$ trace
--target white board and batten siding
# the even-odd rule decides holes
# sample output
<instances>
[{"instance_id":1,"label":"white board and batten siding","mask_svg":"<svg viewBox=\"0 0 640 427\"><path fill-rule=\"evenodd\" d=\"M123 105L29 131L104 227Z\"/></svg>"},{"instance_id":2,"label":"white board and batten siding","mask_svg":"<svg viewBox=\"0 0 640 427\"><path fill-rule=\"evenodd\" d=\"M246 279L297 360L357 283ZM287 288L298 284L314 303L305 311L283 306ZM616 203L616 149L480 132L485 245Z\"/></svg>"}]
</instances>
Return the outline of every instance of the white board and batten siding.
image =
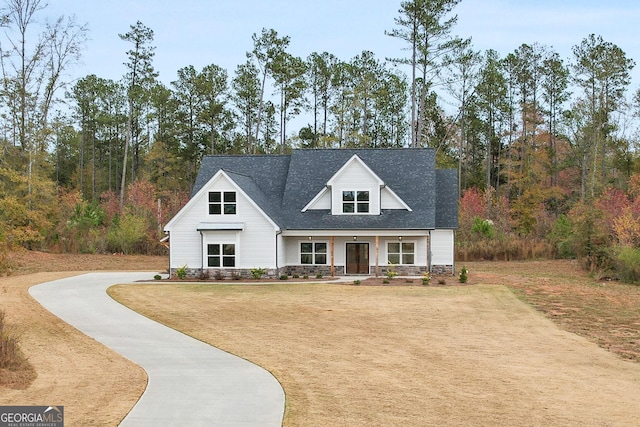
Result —
<instances>
[{"instance_id":1,"label":"white board and batten siding","mask_svg":"<svg viewBox=\"0 0 640 427\"><path fill-rule=\"evenodd\" d=\"M431 265L452 266L454 265L454 230L446 229L441 230L431 230L431 255L432 253Z\"/></svg>"},{"instance_id":2,"label":"white board and batten siding","mask_svg":"<svg viewBox=\"0 0 640 427\"><path fill-rule=\"evenodd\" d=\"M361 161L352 161L347 163L346 167L333 177L331 181L332 197L333 202L332 211L332 215L342 215L342 191L368 191L370 199L369 202L369 215L378 215L380 212L380 187L381 183L377 177L371 173L369 169L365 167Z\"/></svg>"},{"instance_id":3,"label":"white board and batten siding","mask_svg":"<svg viewBox=\"0 0 640 427\"><path fill-rule=\"evenodd\" d=\"M178 268L186 265L190 268L206 268L207 244L231 243L236 245L236 268L252 268L256 267L275 268L276 264L275 253L276 237L276 229L274 225L258 207L224 174L216 174L190 201L183 209L164 229L170 233L170 262L171 268ZM236 192L236 215L209 215L208 193L212 191ZM199 231L198 226L203 223L221 224L220 229ZM242 229L225 229L224 224L234 224L233 228L238 228L236 224L242 224Z\"/></svg>"},{"instance_id":4,"label":"white board and batten siding","mask_svg":"<svg viewBox=\"0 0 640 427\"><path fill-rule=\"evenodd\" d=\"M164 230L169 232L170 244L170 267L173 269L187 266L190 268L200 268L202 261L201 235L196 229L199 222L203 221L203 212L206 213L208 208L207 200L204 196L185 205L180 212L180 221L175 221L178 216L174 217L167 225Z\"/></svg>"}]
</instances>

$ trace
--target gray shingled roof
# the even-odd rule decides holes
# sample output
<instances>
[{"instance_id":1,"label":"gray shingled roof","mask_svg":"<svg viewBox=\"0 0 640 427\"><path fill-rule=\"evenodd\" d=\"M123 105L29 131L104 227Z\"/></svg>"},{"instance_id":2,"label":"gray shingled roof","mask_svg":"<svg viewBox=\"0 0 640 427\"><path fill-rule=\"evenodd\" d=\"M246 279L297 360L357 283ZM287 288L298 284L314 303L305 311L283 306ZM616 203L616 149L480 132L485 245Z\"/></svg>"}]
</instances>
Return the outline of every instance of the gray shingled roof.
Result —
<instances>
[{"instance_id":1,"label":"gray shingled roof","mask_svg":"<svg viewBox=\"0 0 640 427\"><path fill-rule=\"evenodd\" d=\"M458 175L457 170L451 169L437 169L436 172L436 228L454 229L458 229L458 202L459 198Z\"/></svg>"},{"instance_id":2,"label":"gray shingled roof","mask_svg":"<svg viewBox=\"0 0 640 427\"><path fill-rule=\"evenodd\" d=\"M291 155L269 155L205 156L191 195L197 193L220 169L224 170L235 183L282 229L415 229L458 228L458 183L456 170L435 170L435 152L431 149L332 149L328 150L294 150ZM323 189L328 181L355 153L392 190L411 207L412 211L398 210L383 210L382 215L331 215L328 210L310 210L302 212L303 207Z\"/></svg>"}]
</instances>

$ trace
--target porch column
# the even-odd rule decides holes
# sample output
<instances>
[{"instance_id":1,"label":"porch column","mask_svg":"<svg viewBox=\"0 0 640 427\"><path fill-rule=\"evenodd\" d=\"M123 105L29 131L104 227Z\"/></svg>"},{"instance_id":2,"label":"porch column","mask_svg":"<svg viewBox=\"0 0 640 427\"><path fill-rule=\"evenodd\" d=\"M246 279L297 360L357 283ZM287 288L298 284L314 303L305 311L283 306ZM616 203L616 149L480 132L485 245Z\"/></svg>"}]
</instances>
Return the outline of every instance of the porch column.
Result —
<instances>
[{"instance_id":1,"label":"porch column","mask_svg":"<svg viewBox=\"0 0 640 427\"><path fill-rule=\"evenodd\" d=\"M330 236L330 265L331 277L334 277L335 275L334 255L334 236Z\"/></svg>"},{"instance_id":2,"label":"porch column","mask_svg":"<svg viewBox=\"0 0 640 427\"><path fill-rule=\"evenodd\" d=\"M375 237L375 277L378 277L379 273L379 237L377 234Z\"/></svg>"}]
</instances>

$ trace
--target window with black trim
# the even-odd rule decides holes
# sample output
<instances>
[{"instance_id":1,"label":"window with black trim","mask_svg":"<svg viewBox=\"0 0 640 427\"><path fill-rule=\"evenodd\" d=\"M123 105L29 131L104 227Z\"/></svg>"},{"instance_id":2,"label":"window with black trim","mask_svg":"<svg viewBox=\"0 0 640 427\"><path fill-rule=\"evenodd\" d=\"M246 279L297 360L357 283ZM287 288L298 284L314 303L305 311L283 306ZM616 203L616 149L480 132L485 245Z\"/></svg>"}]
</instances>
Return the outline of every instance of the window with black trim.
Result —
<instances>
[{"instance_id":1,"label":"window with black trim","mask_svg":"<svg viewBox=\"0 0 640 427\"><path fill-rule=\"evenodd\" d=\"M209 192L209 215L235 215L237 211L236 196L236 192Z\"/></svg>"},{"instance_id":2,"label":"window with black trim","mask_svg":"<svg viewBox=\"0 0 640 427\"><path fill-rule=\"evenodd\" d=\"M301 242L300 247L300 264L327 264L327 242Z\"/></svg>"},{"instance_id":3,"label":"window with black trim","mask_svg":"<svg viewBox=\"0 0 640 427\"><path fill-rule=\"evenodd\" d=\"M235 244L207 244L207 263L208 267L235 267L236 263Z\"/></svg>"},{"instance_id":4,"label":"window with black trim","mask_svg":"<svg viewBox=\"0 0 640 427\"><path fill-rule=\"evenodd\" d=\"M369 205L370 200L369 191L356 191L351 190L347 191L342 191L342 212L349 214L366 213L370 212Z\"/></svg>"},{"instance_id":5,"label":"window with black trim","mask_svg":"<svg viewBox=\"0 0 640 427\"><path fill-rule=\"evenodd\" d=\"M387 242L387 254L389 264L411 265L415 264L415 243L411 242Z\"/></svg>"}]
</instances>

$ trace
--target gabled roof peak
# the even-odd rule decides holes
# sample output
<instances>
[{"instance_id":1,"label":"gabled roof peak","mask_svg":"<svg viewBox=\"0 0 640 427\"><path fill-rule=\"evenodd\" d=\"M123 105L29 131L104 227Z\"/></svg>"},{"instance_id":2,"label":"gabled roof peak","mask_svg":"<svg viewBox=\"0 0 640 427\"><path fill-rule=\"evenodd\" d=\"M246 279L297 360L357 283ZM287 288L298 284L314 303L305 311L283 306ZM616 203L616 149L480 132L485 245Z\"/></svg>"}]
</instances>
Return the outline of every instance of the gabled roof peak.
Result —
<instances>
[{"instance_id":1,"label":"gabled roof peak","mask_svg":"<svg viewBox=\"0 0 640 427\"><path fill-rule=\"evenodd\" d=\"M377 181L380 186L384 185L384 181L360 158L357 154L354 154L349 160L345 162L339 170L327 181L326 185L331 186L339 176L353 164L357 162L358 163L365 168L366 171Z\"/></svg>"}]
</instances>

